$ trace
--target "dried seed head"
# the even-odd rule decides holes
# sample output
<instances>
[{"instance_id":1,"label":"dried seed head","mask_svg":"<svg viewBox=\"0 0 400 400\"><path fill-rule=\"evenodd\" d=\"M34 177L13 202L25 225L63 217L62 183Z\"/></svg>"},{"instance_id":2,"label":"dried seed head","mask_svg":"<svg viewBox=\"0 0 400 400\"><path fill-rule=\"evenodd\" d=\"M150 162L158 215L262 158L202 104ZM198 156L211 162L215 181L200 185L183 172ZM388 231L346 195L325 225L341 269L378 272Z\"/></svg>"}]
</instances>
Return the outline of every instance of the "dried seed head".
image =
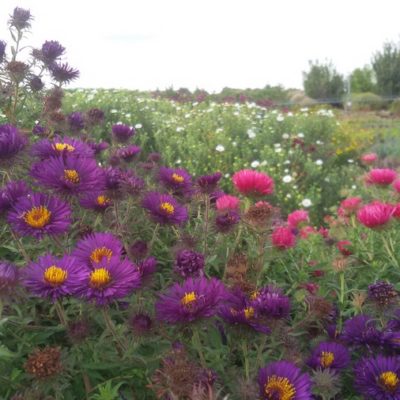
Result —
<instances>
[{"instance_id":1,"label":"dried seed head","mask_svg":"<svg viewBox=\"0 0 400 400\"><path fill-rule=\"evenodd\" d=\"M32 375L38 379L43 379L51 377L57 375L61 372L63 368L61 362L61 351L60 347L53 347L47 346L42 349L36 349L29 355L28 359L24 365L26 372Z\"/></svg>"}]
</instances>

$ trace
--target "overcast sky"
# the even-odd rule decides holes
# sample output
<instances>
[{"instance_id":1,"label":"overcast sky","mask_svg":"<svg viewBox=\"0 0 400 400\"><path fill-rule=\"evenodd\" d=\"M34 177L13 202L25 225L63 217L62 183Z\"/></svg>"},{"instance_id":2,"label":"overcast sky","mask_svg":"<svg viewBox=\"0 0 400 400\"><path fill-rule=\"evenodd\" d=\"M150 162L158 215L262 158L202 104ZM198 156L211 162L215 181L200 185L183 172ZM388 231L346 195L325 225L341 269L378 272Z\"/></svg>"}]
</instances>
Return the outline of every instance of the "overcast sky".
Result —
<instances>
[{"instance_id":1,"label":"overcast sky","mask_svg":"<svg viewBox=\"0 0 400 400\"><path fill-rule=\"evenodd\" d=\"M0 39L9 40L6 24L9 15L15 6L29 8L35 17L29 42L38 47L46 40L57 40L67 48L67 60L81 71L81 78L72 86L79 87L149 89L172 87L204 88L210 91L219 90L225 86L242 88L281 84L287 87L302 88L302 72L308 68L308 60L332 60L340 72L345 74L370 62L371 55L380 49L385 41L398 41L400 37L400 0L394 0L242 0L35 0L0 0Z\"/></svg>"}]
</instances>

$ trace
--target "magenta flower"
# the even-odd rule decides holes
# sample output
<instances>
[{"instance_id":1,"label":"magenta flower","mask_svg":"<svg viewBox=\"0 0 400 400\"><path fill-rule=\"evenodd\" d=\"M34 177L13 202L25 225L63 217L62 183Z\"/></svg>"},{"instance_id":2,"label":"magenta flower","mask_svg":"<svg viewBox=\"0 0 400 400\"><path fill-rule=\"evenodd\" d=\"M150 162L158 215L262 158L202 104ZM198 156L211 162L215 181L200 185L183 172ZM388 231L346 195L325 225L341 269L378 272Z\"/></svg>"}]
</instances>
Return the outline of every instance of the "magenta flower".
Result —
<instances>
[{"instance_id":1,"label":"magenta flower","mask_svg":"<svg viewBox=\"0 0 400 400\"><path fill-rule=\"evenodd\" d=\"M75 294L79 289L82 284L87 278L87 270L78 263L76 259L67 255L60 258L55 257L49 254L39 258L37 262L31 263L23 270L23 279L25 287L31 292L37 296L50 298L53 302L61 297Z\"/></svg>"},{"instance_id":2,"label":"magenta flower","mask_svg":"<svg viewBox=\"0 0 400 400\"><path fill-rule=\"evenodd\" d=\"M55 197L49 196L39 193L33 194L19 198L13 208L8 214L7 219L13 230L22 236L32 236L40 240L45 235L55 235L68 232L71 222L71 209L67 203Z\"/></svg>"},{"instance_id":3,"label":"magenta flower","mask_svg":"<svg viewBox=\"0 0 400 400\"><path fill-rule=\"evenodd\" d=\"M122 256L123 246L120 240L110 233L95 233L86 237L78 242L72 254L78 261L92 269L98 264L105 264L109 262L113 259L119 260Z\"/></svg>"},{"instance_id":4,"label":"magenta flower","mask_svg":"<svg viewBox=\"0 0 400 400\"><path fill-rule=\"evenodd\" d=\"M216 206L217 210L222 211L229 210L233 210L237 211L239 208L240 204L240 200L238 197L229 195L223 195L216 200Z\"/></svg>"},{"instance_id":5,"label":"magenta flower","mask_svg":"<svg viewBox=\"0 0 400 400\"><path fill-rule=\"evenodd\" d=\"M35 178L39 183L45 187L52 189L61 194L66 195L77 195L82 196L97 191L102 191L105 187L105 175L103 170L99 167L94 159L77 157L61 156L57 156L41 161L33 165L31 169L31 176Z\"/></svg>"},{"instance_id":6,"label":"magenta flower","mask_svg":"<svg viewBox=\"0 0 400 400\"><path fill-rule=\"evenodd\" d=\"M366 165L369 165L374 163L377 161L378 157L376 153L369 153L361 156L361 162Z\"/></svg>"},{"instance_id":7,"label":"magenta flower","mask_svg":"<svg viewBox=\"0 0 400 400\"><path fill-rule=\"evenodd\" d=\"M265 195L272 194L274 190L274 183L273 179L266 174L257 171L251 170L242 170L237 172L233 175L232 180L236 188L241 194L246 195L262 196Z\"/></svg>"},{"instance_id":8,"label":"magenta flower","mask_svg":"<svg viewBox=\"0 0 400 400\"><path fill-rule=\"evenodd\" d=\"M290 228L281 226L274 229L272 233L272 245L277 248L282 250L290 248L295 246L296 242L296 236L295 236Z\"/></svg>"},{"instance_id":9,"label":"magenta flower","mask_svg":"<svg viewBox=\"0 0 400 400\"><path fill-rule=\"evenodd\" d=\"M158 318L163 321L173 324L180 323L188 323L196 321L203 318L208 318L214 316L218 311L222 301L226 298L226 291L222 282L214 278L209 280L205 278L199 278L195 279L189 278L181 284L177 283L170 287L165 294L162 294L156 304L156 310Z\"/></svg>"},{"instance_id":10,"label":"magenta flower","mask_svg":"<svg viewBox=\"0 0 400 400\"><path fill-rule=\"evenodd\" d=\"M300 224L308 223L309 221L309 216L307 211L303 210L296 210L288 215L287 221L290 228L298 228Z\"/></svg>"},{"instance_id":11,"label":"magenta flower","mask_svg":"<svg viewBox=\"0 0 400 400\"><path fill-rule=\"evenodd\" d=\"M357 212L357 218L360 223L369 228L374 228L383 226L389 222L392 217L395 210L393 206L389 204L382 203L378 201L373 202L365 205Z\"/></svg>"},{"instance_id":12,"label":"magenta flower","mask_svg":"<svg viewBox=\"0 0 400 400\"><path fill-rule=\"evenodd\" d=\"M366 179L366 183L369 184L373 184L381 186L387 186L393 183L395 180L397 176L397 172L391 169L373 169L367 174Z\"/></svg>"},{"instance_id":13,"label":"magenta flower","mask_svg":"<svg viewBox=\"0 0 400 400\"><path fill-rule=\"evenodd\" d=\"M178 203L176 199L169 195L156 192L149 192L145 197L142 203L142 207L146 209L149 213L152 219L156 222L162 224L171 224L180 225L185 223L188 219L188 212L186 208Z\"/></svg>"}]
</instances>

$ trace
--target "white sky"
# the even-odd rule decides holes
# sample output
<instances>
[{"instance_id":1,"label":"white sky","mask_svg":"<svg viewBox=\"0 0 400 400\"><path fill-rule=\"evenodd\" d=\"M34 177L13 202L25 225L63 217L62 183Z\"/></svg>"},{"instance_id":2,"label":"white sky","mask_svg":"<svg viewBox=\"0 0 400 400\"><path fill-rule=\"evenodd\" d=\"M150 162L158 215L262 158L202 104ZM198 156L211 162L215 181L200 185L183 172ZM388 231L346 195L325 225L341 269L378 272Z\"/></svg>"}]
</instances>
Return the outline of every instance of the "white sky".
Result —
<instances>
[{"instance_id":1,"label":"white sky","mask_svg":"<svg viewBox=\"0 0 400 400\"><path fill-rule=\"evenodd\" d=\"M35 18L29 43L39 47L46 40L57 40L67 48L67 61L81 71L81 78L72 86L79 87L149 89L172 87L203 88L210 91L219 90L225 86L240 88L282 84L286 87L302 87L302 72L308 68L308 60L332 60L339 71L345 74L370 62L372 54L382 48L383 42L400 40L400 0L245 0L0 0L0 39L10 40L5 24L15 5L30 9Z\"/></svg>"}]
</instances>

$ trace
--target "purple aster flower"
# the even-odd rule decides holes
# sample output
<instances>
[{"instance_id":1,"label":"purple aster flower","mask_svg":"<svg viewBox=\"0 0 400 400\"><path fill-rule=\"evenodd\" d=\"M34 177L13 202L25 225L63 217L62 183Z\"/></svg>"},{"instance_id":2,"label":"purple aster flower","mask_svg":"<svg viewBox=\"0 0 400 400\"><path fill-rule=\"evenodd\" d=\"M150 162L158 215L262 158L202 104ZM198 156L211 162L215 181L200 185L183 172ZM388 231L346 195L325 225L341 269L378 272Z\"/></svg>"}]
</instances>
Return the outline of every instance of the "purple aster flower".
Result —
<instances>
[{"instance_id":1,"label":"purple aster flower","mask_svg":"<svg viewBox=\"0 0 400 400\"><path fill-rule=\"evenodd\" d=\"M19 272L16 266L8 262L2 261L0 263L0 296L6 296L12 293L15 289L19 282Z\"/></svg>"},{"instance_id":2,"label":"purple aster flower","mask_svg":"<svg viewBox=\"0 0 400 400\"><path fill-rule=\"evenodd\" d=\"M368 286L368 295L369 299L376 303L378 305L382 307L386 306L393 302L398 295L398 294L393 285L389 283L382 281L377 282Z\"/></svg>"},{"instance_id":3,"label":"purple aster flower","mask_svg":"<svg viewBox=\"0 0 400 400\"><path fill-rule=\"evenodd\" d=\"M226 193L220 189L217 189L211 193L210 194L210 202L211 204L215 204L218 199L219 198L225 195L226 195Z\"/></svg>"},{"instance_id":4,"label":"purple aster flower","mask_svg":"<svg viewBox=\"0 0 400 400\"><path fill-rule=\"evenodd\" d=\"M346 321L344 324L343 330L340 339L344 341L350 345L357 345L378 346L382 343L382 334L376 327L376 321L367 315L360 314Z\"/></svg>"},{"instance_id":5,"label":"purple aster flower","mask_svg":"<svg viewBox=\"0 0 400 400\"><path fill-rule=\"evenodd\" d=\"M80 199L80 204L83 208L91 210L102 213L103 212L113 204L111 199L108 197L103 193L92 193L90 194L89 194L85 197Z\"/></svg>"},{"instance_id":6,"label":"purple aster flower","mask_svg":"<svg viewBox=\"0 0 400 400\"><path fill-rule=\"evenodd\" d=\"M119 142L123 143L126 142L136 133L134 127L133 127L120 123L112 125L112 134L115 139Z\"/></svg>"},{"instance_id":7,"label":"purple aster flower","mask_svg":"<svg viewBox=\"0 0 400 400\"><path fill-rule=\"evenodd\" d=\"M311 380L308 374L303 374L299 368L292 363L287 361L276 361L268 364L259 371L258 380L260 391L260 398L266 400L312 400L311 385Z\"/></svg>"},{"instance_id":8,"label":"purple aster flower","mask_svg":"<svg viewBox=\"0 0 400 400\"><path fill-rule=\"evenodd\" d=\"M86 158L94 158L94 150L87 144L77 139L68 137L63 137L57 136L52 139L44 139L39 141L32 146L31 154L43 160L47 159L51 157L56 157L61 155L74 156Z\"/></svg>"},{"instance_id":9,"label":"purple aster flower","mask_svg":"<svg viewBox=\"0 0 400 400\"><path fill-rule=\"evenodd\" d=\"M236 290L229 294L225 304L221 308L219 313L225 322L234 325L247 326L263 334L269 334L270 330L261 319L249 300L242 291Z\"/></svg>"},{"instance_id":10,"label":"purple aster flower","mask_svg":"<svg viewBox=\"0 0 400 400\"><path fill-rule=\"evenodd\" d=\"M43 89L45 85L41 78L37 76L34 76L30 79L29 84L29 85L32 90L32 91L37 92Z\"/></svg>"},{"instance_id":11,"label":"purple aster flower","mask_svg":"<svg viewBox=\"0 0 400 400\"><path fill-rule=\"evenodd\" d=\"M290 310L290 301L288 296L284 295L281 289L276 287L272 285L268 285L268 286L254 292L251 296L251 304L257 312L269 318L279 319L288 317Z\"/></svg>"},{"instance_id":12,"label":"purple aster flower","mask_svg":"<svg viewBox=\"0 0 400 400\"><path fill-rule=\"evenodd\" d=\"M32 133L39 136L44 135L46 132L46 128L38 124L34 124L36 125L32 128Z\"/></svg>"},{"instance_id":13,"label":"purple aster flower","mask_svg":"<svg viewBox=\"0 0 400 400\"><path fill-rule=\"evenodd\" d=\"M103 264L107 261L108 262L115 258L118 260L122 257L123 244L115 236L110 233L95 233L85 237L77 243L72 255L81 263L86 265L91 268L98 264Z\"/></svg>"},{"instance_id":14,"label":"purple aster flower","mask_svg":"<svg viewBox=\"0 0 400 400\"><path fill-rule=\"evenodd\" d=\"M17 128L10 124L2 124L0 127L0 162L11 158L15 156L24 148L27 143L27 140L25 136L21 135Z\"/></svg>"},{"instance_id":15,"label":"purple aster flower","mask_svg":"<svg viewBox=\"0 0 400 400\"><path fill-rule=\"evenodd\" d=\"M143 179L135 175L130 171L125 171L122 175L122 179L120 187L120 190L125 193L129 195L135 196L141 193L145 186L145 183Z\"/></svg>"},{"instance_id":16,"label":"purple aster flower","mask_svg":"<svg viewBox=\"0 0 400 400\"><path fill-rule=\"evenodd\" d=\"M24 269L23 274L24 284L27 289L34 294L41 297L49 297L53 302L61 297L75 294L87 279L88 271L79 264L76 259L67 255L59 258L49 254L39 258L36 262L32 262Z\"/></svg>"},{"instance_id":17,"label":"purple aster flower","mask_svg":"<svg viewBox=\"0 0 400 400\"><path fill-rule=\"evenodd\" d=\"M142 279L145 279L152 275L155 272L157 264L157 259L154 257L149 257L144 260L140 261L137 265L137 269L139 272Z\"/></svg>"},{"instance_id":18,"label":"purple aster flower","mask_svg":"<svg viewBox=\"0 0 400 400\"><path fill-rule=\"evenodd\" d=\"M173 324L181 322L186 323L196 321L202 318L208 318L214 316L218 311L222 301L226 298L226 290L223 284L220 280L213 278L209 280L203 277L198 279L189 278L181 284L177 283L170 287L165 294L161 295L155 306L158 318L163 321Z\"/></svg>"},{"instance_id":19,"label":"purple aster flower","mask_svg":"<svg viewBox=\"0 0 400 400\"><path fill-rule=\"evenodd\" d=\"M159 179L162 184L166 188L170 190L177 195L186 194L190 192L192 185L191 177L187 171L183 169L176 169L164 167L160 167L159 172Z\"/></svg>"},{"instance_id":20,"label":"purple aster flower","mask_svg":"<svg viewBox=\"0 0 400 400\"><path fill-rule=\"evenodd\" d=\"M203 275L205 263L204 255L200 253L190 250L184 249L179 252L176 257L174 265L174 271L184 278L193 277L198 277Z\"/></svg>"},{"instance_id":21,"label":"purple aster flower","mask_svg":"<svg viewBox=\"0 0 400 400\"><path fill-rule=\"evenodd\" d=\"M329 368L333 370L338 370L343 369L347 367L350 361L350 357L349 352L346 347L341 344L334 342L321 342L313 349L311 357L307 364L314 369L324 369Z\"/></svg>"},{"instance_id":22,"label":"purple aster flower","mask_svg":"<svg viewBox=\"0 0 400 400\"><path fill-rule=\"evenodd\" d=\"M148 210L151 216L155 222L162 224L175 224L179 225L185 223L188 219L188 212L186 207L180 205L175 198L167 194L163 194L156 192L149 192L145 197L142 203L142 207Z\"/></svg>"},{"instance_id":23,"label":"purple aster flower","mask_svg":"<svg viewBox=\"0 0 400 400\"><path fill-rule=\"evenodd\" d=\"M227 233L231 231L239 222L240 221L240 217L239 213L233 210L228 210L226 211L218 214L215 220L215 226L217 231L223 233Z\"/></svg>"},{"instance_id":24,"label":"purple aster flower","mask_svg":"<svg viewBox=\"0 0 400 400\"><path fill-rule=\"evenodd\" d=\"M140 274L138 271L128 259L120 260L116 258L112 258L109 262L102 262L99 264L95 265L93 269L89 270L89 275L84 287L81 290L81 295L90 301L91 300L95 301L98 305L106 305L117 299L120 299L129 295L137 288L140 286L141 281Z\"/></svg>"},{"instance_id":25,"label":"purple aster flower","mask_svg":"<svg viewBox=\"0 0 400 400\"><path fill-rule=\"evenodd\" d=\"M86 112L86 119L88 123L88 124L93 126L102 124L104 121L104 112L101 110L97 108L93 108Z\"/></svg>"},{"instance_id":26,"label":"purple aster flower","mask_svg":"<svg viewBox=\"0 0 400 400\"><path fill-rule=\"evenodd\" d=\"M84 113L76 111L69 114L67 118L68 120L69 128L70 128L72 132L78 132L85 128L85 126L83 114Z\"/></svg>"},{"instance_id":27,"label":"purple aster flower","mask_svg":"<svg viewBox=\"0 0 400 400\"><path fill-rule=\"evenodd\" d=\"M134 160L137 155L141 152L141 147L133 145L129 145L129 146L122 148L118 149L116 153L116 157L120 158L126 162L130 162Z\"/></svg>"},{"instance_id":28,"label":"purple aster flower","mask_svg":"<svg viewBox=\"0 0 400 400\"><path fill-rule=\"evenodd\" d=\"M89 140L86 144L92 148L95 154L96 155L107 149L109 146L109 144L107 142L103 141L98 143L90 141Z\"/></svg>"},{"instance_id":29,"label":"purple aster flower","mask_svg":"<svg viewBox=\"0 0 400 400\"><path fill-rule=\"evenodd\" d=\"M12 208L12 207L20 197L28 195L31 191L30 189L24 181L11 181L5 186L0 190L0 213L7 211Z\"/></svg>"},{"instance_id":30,"label":"purple aster flower","mask_svg":"<svg viewBox=\"0 0 400 400\"><path fill-rule=\"evenodd\" d=\"M391 350L396 350L400 349L400 331L385 330L382 335L382 342L386 349Z\"/></svg>"},{"instance_id":31,"label":"purple aster flower","mask_svg":"<svg viewBox=\"0 0 400 400\"><path fill-rule=\"evenodd\" d=\"M49 68L51 75L52 76L54 80L60 83L68 83L73 80L77 79L79 76L79 71L69 66L68 63L53 63Z\"/></svg>"},{"instance_id":32,"label":"purple aster flower","mask_svg":"<svg viewBox=\"0 0 400 400\"><path fill-rule=\"evenodd\" d=\"M1 40L0 41L0 63L2 63L4 59L6 46L6 42Z\"/></svg>"},{"instance_id":33,"label":"purple aster flower","mask_svg":"<svg viewBox=\"0 0 400 400\"><path fill-rule=\"evenodd\" d=\"M393 314L394 314L392 319L387 322L386 329L394 331L400 331L400 309L396 309L398 310L395 310Z\"/></svg>"},{"instance_id":34,"label":"purple aster flower","mask_svg":"<svg viewBox=\"0 0 400 400\"><path fill-rule=\"evenodd\" d=\"M52 64L60 57L64 54L65 50L65 48L57 41L52 41L54 40L50 41L44 41L46 42L42 45L41 52L41 59L44 63L48 65Z\"/></svg>"},{"instance_id":35,"label":"purple aster flower","mask_svg":"<svg viewBox=\"0 0 400 400\"><path fill-rule=\"evenodd\" d=\"M104 170L106 178L106 186L107 190L119 192L124 179L124 171L119 168L109 167Z\"/></svg>"},{"instance_id":36,"label":"purple aster flower","mask_svg":"<svg viewBox=\"0 0 400 400\"><path fill-rule=\"evenodd\" d=\"M7 219L13 230L22 236L32 236L40 240L45 235L55 235L64 233L68 231L71 223L71 210L68 204L56 197L50 196L40 193L33 193L33 194L19 198L13 208L8 214Z\"/></svg>"},{"instance_id":37,"label":"purple aster flower","mask_svg":"<svg viewBox=\"0 0 400 400\"><path fill-rule=\"evenodd\" d=\"M129 319L129 324L134 334L138 336L142 336L149 333L152 328L153 323L152 320L149 315L143 313L139 313L134 315Z\"/></svg>"},{"instance_id":38,"label":"purple aster flower","mask_svg":"<svg viewBox=\"0 0 400 400\"><path fill-rule=\"evenodd\" d=\"M14 8L13 13L10 19L9 24L19 30L20 30L32 27L30 23L33 18L29 10L18 7Z\"/></svg>"},{"instance_id":39,"label":"purple aster flower","mask_svg":"<svg viewBox=\"0 0 400 400\"><path fill-rule=\"evenodd\" d=\"M200 176L197 180L197 185L199 188L201 193L208 194L212 194L210 193L214 192L217 188L218 183L223 175L219 172L216 172L215 174L209 175Z\"/></svg>"},{"instance_id":40,"label":"purple aster flower","mask_svg":"<svg viewBox=\"0 0 400 400\"><path fill-rule=\"evenodd\" d=\"M400 357L386 357L382 355L376 355L378 356L365 358L358 362L354 368L355 386L358 392L363 395L365 399L374 400L400 400Z\"/></svg>"},{"instance_id":41,"label":"purple aster flower","mask_svg":"<svg viewBox=\"0 0 400 400\"><path fill-rule=\"evenodd\" d=\"M141 240L137 240L130 246L129 251L130 254L133 259L138 260L143 259L147 254L149 249L148 246L147 242Z\"/></svg>"},{"instance_id":42,"label":"purple aster flower","mask_svg":"<svg viewBox=\"0 0 400 400\"><path fill-rule=\"evenodd\" d=\"M30 174L43 186L54 190L63 195L85 195L94 191L100 191L105 188L105 176L104 172L97 164L95 160L89 158L73 157L62 155L57 157L53 157L39 162L32 166Z\"/></svg>"},{"instance_id":43,"label":"purple aster flower","mask_svg":"<svg viewBox=\"0 0 400 400\"><path fill-rule=\"evenodd\" d=\"M154 163L158 163L161 159L161 154L156 152L153 152L149 154L147 159L149 160L147 161Z\"/></svg>"}]
</instances>

